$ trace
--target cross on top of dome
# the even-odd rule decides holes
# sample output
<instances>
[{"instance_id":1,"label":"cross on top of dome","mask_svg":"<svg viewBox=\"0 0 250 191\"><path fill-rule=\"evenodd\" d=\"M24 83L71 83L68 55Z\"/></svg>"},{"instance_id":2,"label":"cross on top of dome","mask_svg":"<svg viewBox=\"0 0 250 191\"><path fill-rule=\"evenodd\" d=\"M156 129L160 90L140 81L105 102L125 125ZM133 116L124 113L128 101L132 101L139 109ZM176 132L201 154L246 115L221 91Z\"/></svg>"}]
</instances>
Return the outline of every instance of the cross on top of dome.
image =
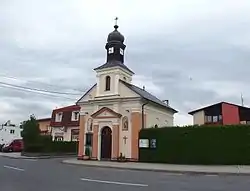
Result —
<instances>
[{"instance_id":1,"label":"cross on top of dome","mask_svg":"<svg viewBox=\"0 0 250 191\"><path fill-rule=\"evenodd\" d=\"M121 33L117 30L119 27L117 23L118 19L118 17L115 18L115 23L114 28L115 30L113 32L109 33L107 40L107 42L115 41L123 43L125 38L124 37Z\"/></svg>"}]
</instances>

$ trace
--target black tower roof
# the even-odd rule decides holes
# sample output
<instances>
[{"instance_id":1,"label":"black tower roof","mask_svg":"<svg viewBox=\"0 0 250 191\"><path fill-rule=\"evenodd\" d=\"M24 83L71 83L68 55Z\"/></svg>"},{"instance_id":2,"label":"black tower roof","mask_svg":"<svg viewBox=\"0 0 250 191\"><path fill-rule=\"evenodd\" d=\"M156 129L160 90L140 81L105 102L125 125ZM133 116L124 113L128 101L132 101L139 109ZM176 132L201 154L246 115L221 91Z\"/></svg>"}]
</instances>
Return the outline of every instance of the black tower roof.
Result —
<instances>
[{"instance_id":1,"label":"black tower roof","mask_svg":"<svg viewBox=\"0 0 250 191\"><path fill-rule=\"evenodd\" d=\"M107 42L105 46L105 48L107 51L107 59L106 63L94 69L95 70L114 67L120 67L124 69L133 74L135 73L131 70L125 65L124 64L124 53L126 46L124 43L125 38L124 37L117 29L118 29L118 27L117 23L114 26L114 31L113 31L108 35ZM117 21L117 17L116 20Z\"/></svg>"},{"instance_id":2,"label":"black tower roof","mask_svg":"<svg viewBox=\"0 0 250 191\"><path fill-rule=\"evenodd\" d=\"M109 33L107 40L107 42L116 41L123 43L125 39L123 35L117 30L119 26L117 25L114 26L115 30L113 32Z\"/></svg>"}]
</instances>

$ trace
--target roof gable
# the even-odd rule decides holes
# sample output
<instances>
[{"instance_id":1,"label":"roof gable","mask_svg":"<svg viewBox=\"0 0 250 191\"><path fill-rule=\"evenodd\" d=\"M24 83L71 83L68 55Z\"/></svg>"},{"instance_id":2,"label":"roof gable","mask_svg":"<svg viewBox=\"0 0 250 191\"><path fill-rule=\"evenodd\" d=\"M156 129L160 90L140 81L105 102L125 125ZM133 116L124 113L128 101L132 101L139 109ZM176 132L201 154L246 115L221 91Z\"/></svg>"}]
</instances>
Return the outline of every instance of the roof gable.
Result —
<instances>
[{"instance_id":1,"label":"roof gable","mask_svg":"<svg viewBox=\"0 0 250 191\"><path fill-rule=\"evenodd\" d=\"M53 112L55 113L69 111L76 111L80 110L80 106L75 105L71 105L69 106L68 106L60 108L54 109Z\"/></svg>"},{"instance_id":2,"label":"roof gable","mask_svg":"<svg viewBox=\"0 0 250 191\"><path fill-rule=\"evenodd\" d=\"M51 118L41 118L36 120L38 121L36 122L50 122L51 120Z\"/></svg>"},{"instance_id":3,"label":"roof gable","mask_svg":"<svg viewBox=\"0 0 250 191\"><path fill-rule=\"evenodd\" d=\"M119 97L124 98L134 98L138 97L139 98L141 97L138 93L134 91L130 88L125 85L125 84L120 81L119 82L119 95L120 93Z\"/></svg>"},{"instance_id":4,"label":"roof gable","mask_svg":"<svg viewBox=\"0 0 250 191\"><path fill-rule=\"evenodd\" d=\"M120 118L122 115L118 113L107 107L104 107L102 108L96 112L91 115L92 118Z\"/></svg>"},{"instance_id":5,"label":"roof gable","mask_svg":"<svg viewBox=\"0 0 250 191\"><path fill-rule=\"evenodd\" d=\"M159 99L155 96L145 90L142 89L132 84L130 84L122 80L120 80L122 83L133 91L135 92L143 98L156 104L162 107L172 110L172 112L176 113L179 111L177 111Z\"/></svg>"},{"instance_id":6,"label":"roof gable","mask_svg":"<svg viewBox=\"0 0 250 191\"><path fill-rule=\"evenodd\" d=\"M80 102L84 101L88 101L89 99L89 97L88 97L92 92L93 91L94 91L97 85L97 83L95 83L89 90L84 93L86 94L82 94L84 95L75 103L78 104ZM87 98L86 100L84 99Z\"/></svg>"}]
</instances>

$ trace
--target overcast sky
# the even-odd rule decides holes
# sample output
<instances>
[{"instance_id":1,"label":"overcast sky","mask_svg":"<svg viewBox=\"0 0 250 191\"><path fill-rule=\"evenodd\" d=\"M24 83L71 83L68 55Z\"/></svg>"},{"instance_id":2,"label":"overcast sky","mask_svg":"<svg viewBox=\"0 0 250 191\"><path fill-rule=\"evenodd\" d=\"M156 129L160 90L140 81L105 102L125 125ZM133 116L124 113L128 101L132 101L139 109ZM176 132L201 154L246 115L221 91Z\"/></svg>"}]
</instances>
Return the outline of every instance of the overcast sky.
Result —
<instances>
[{"instance_id":1,"label":"overcast sky","mask_svg":"<svg viewBox=\"0 0 250 191\"><path fill-rule=\"evenodd\" d=\"M28 118L31 113L35 114L38 118L51 116L52 109L74 103L86 90L95 83L95 77L94 68L104 63L106 59L106 52L104 48L108 33L112 31L115 17L119 17L119 30L125 37L125 43L127 47L125 53L125 64L136 73L133 79L133 83L141 87L145 85L147 90L162 99L169 99L171 106L180 111L175 117L176 124L192 124L192 119L186 112L218 101L229 101L237 104L241 104L240 95L242 91L245 105L250 105L250 4L249 0L148 0L90 0L0 0L0 119L0 124L10 119L16 123ZM6 86L1 83L5 83L34 88L71 93L76 95L47 95L18 90Z\"/></svg>"}]
</instances>

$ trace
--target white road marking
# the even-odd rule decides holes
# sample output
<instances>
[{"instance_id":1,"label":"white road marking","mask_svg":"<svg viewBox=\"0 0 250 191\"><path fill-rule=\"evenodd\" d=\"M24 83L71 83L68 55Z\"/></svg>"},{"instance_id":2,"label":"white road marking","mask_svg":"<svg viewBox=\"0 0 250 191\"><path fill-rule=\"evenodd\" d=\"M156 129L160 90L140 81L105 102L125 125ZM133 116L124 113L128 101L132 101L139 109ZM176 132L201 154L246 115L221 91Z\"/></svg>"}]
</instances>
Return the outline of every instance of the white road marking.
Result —
<instances>
[{"instance_id":1,"label":"white road marking","mask_svg":"<svg viewBox=\"0 0 250 191\"><path fill-rule=\"evenodd\" d=\"M26 161L34 161L34 162L38 160L36 159L23 159Z\"/></svg>"},{"instance_id":2,"label":"white road marking","mask_svg":"<svg viewBox=\"0 0 250 191\"><path fill-rule=\"evenodd\" d=\"M219 175L216 174L208 174L206 175L205 176L215 177Z\"/></svg>"},{"instance_id":3,"label":"white road marking","mask_svg":"<svg viewBox=\"0 0 250 191\"><path fill-rule=\"evenodd\" d=\"M167 176L181 176L185 174L179 173L166 173Z\"/></svg>"},{"instance_id":4,"label":"white road marking","mask_svg":"<svg viewBox=\"0 0 250 191\"><path fill-rule=\"evenodd\" d=\"M99 183L112 184L120 185L133 186L142 187L146 187L149 185L143 184L129 183L122 182L110 181L99 180L91 179L81 178L82 181L93 182Z\"/></svg>"},{"instance_id":5,"label":"white road marking","mask_svg":"<svg viewBox=\"0 0 250 191\"><path fill-rule=\"evenodd\" d=\"M19 168L5 165L4 168L13 169L13 170L22 171L26 171L23 169Z\"/></svg>"}]
</instances>

